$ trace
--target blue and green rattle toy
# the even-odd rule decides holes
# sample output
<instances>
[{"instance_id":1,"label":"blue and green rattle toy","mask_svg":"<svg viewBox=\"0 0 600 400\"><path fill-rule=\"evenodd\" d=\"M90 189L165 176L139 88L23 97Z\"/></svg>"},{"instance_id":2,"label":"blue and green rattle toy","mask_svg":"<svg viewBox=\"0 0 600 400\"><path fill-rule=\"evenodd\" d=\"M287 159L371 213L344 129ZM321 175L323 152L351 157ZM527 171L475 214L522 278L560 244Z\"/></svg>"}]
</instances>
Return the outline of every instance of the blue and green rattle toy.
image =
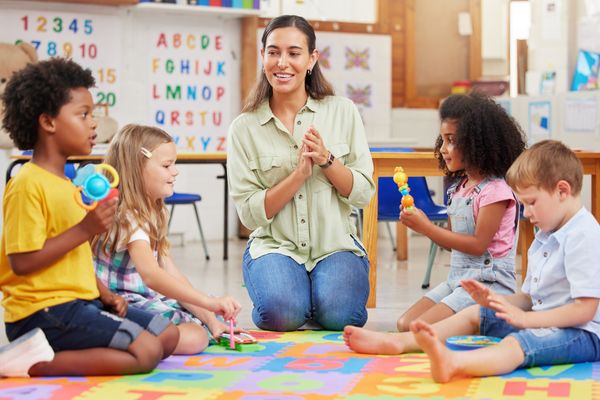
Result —
<instances>
[{"instance_id":1,"label":"blue and green rattle toy","mask_svg":"<svg viewBox=\"0 0 600 400\"><path fill-rule=\"evenodd\" d=\"M73 182L78 187L75 193L75 200L79 206L89 211L95 209L99 201L108 200L114 197L118 196L118 189L116 189L119 183L119 175L113 167L107 164L89 164L79 168ZM111 182L107 178L102 172L104 171L113 177Z\"/></svg>"}]
</instances>

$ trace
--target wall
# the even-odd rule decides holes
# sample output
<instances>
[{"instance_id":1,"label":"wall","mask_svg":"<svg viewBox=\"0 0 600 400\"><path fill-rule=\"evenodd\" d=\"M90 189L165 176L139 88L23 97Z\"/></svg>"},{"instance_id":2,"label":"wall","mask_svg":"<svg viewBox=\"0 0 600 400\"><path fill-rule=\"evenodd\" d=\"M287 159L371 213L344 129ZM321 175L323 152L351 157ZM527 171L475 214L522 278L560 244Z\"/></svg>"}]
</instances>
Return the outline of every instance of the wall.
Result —
<instances>
[{"instance_id":1,"label":"wall","mask_svg":"<svg viewBox=\"0 0 600 400\"><path fill-rule=\"evenodd\" d=\"M569 60L569 50L574 44L575 29L572 25L573 21L570 16L577 7L577 1L549 0L530 0L532 21L530 34L528 42L529 48L529 70L527 74L527 93L533 95L539 94L541 74L547 71L556 71L556 93L566 92L569 88L571 77L571 70Z\"/></svg>"},{"instance_id":2,"label":"wall","mask_svg":"<svg viewBox=\"0 0 600 400\"><path fill-rule=\"evenodd\" d=\"M407 57L414 57L414 60L407 59L407 63L413 63L410 71L415 73L407 76L407 85L413 85L416 96L435 100L447 96L454 81L469 79L471 73L469 60L472 55L470 49L472 35L461 35L458 28L458 18L460 13L470 13L471 1L467 0L458 0L446 3L444 7L440 7L438 0L419 0L414 2L414 10L409 14L413 17L414 33L408 41L413 41L410 45L412 50L407 52ZM435 25L435 29L431 28Z\"/></svg>"},{"instance_id":3,"label":"wall","mask_svg":"<svg viewBox=\"0 0 600 400\"><path fill-rule=\"evenodd\" d=\"M202 63L208 59L217 59L220 55L201 53L182 52L159 53L163 47L156 44L160 33L165 33L171 46L172 33L208 34L212 39L220 31L223 35L222 41L227 93L215 106L223 110L223 120L220 126L204 126L196 121L192 126L166 124L161 127L171 134L177 136L184 145L179 150L199 152L199 148L185 149L186 136L202 132L224 136L230 121L238 114L240 101L240 21L234 16L200 13L195 10L185 13L153 9L148 10L124 7L96 6L50 3L0 1L0 10L11 6L43 14L65 16L69 13L74 13L94 19L98 13L111 15L119 21L119 39L106 41L105 46L110 46L115 58L120 58L118 69L118 104L111 112L121 126L128 123L156 124L154 108L172 108L177 111L192 110L196 116L208 106L199 97L196 101L172 100L160 104L153 96L153 83L157 84L159 92L164 96L163 80L175 84L209 84L216 87L215 66L209 76L203 75L188 77L180 74L166 75L153 72L151 58L161 58L160 67L164 69L164 59L198 58ZM203 199L199 209L205 230L205 236L209 239L223 239L222 215L223 211L223 181L214 179L223 172L221 165L180 165L176 186L176 191L200 193ZM186 240L197 240L199 236L191 207L179 206L176 211L171 231L184 233ZM9 154L5 151L0 151L0 171L5 171L9 161ZM230 204L230 223L229 232L234 232L237 226L234 207ZM1 41L13 41L13 31L5 30L0 35ZM97 70L92 68L97 80ZM4 178L0 186L4 190ZM196 146L201 140L194 140Z\"/></svg>"},{"instance_id":4,"label":"wall","mask_svg":"<svg viewBox=\"0 0 600 400\"><path fill-rule=\"evenodd\" d=\"M377 0L329 0L325 1L313 0L300 1L294 0L261 0L261 10L265 10L263 16L271 18L279 15L288 14L294 14L301 15L307 19L312 20L320 20L325 21L330 20L360 23L375 23L377 19L376 9L377 7Z\"/></svg>"},{"instance_id":5,"label":"wall","mask_svg":"<svg viewBox=\"0 0 600 400\"><path fill-rule=\"evenodd\" d=\"M541 28L539 7L544 4L541 0L532 0L533 37L530 57L531 67L536 70L543 70L552 65L561 65L563 70L560 85L561 89L568 87L571 78L574 61L574 49L578 46L571 44L576 33L575 21L582 16L584 0L570 1L562 0L561 28L566 40L541 41ZM222 181L214 179L222 172L220 166L180 166L181 173L178 178L177 189L183 191L199 192L204 196L200 210L205 226L205 234L212 239L222 239ZM397 144L401 146L431 147L438 133L439 123L436 109L414 109L398 108L392 110L392 128L389 139L378 137L373 144ZM133 59L123 66L124 72L129 74L123 95L131 107L123 122L145 121L142 103L137 97L143 90L143 78L132 72L138 70L135 63L139 61L141 49L135 47L127 40L121 50ZM176 213L172 231L185 233L185 240L193 240L199 238L195 224L188 223L191 217L191 209L182 206ZM215 22L215 16L203 16L185 17L181 15L154 15L145 16L151 24L158 26L164 21L190 23L200 26L204 23ZM578 147L591 148L600 151L598 136L584 134L564 138L568 142ZM322 2L323 14L317 17L330 20L339 18L343 11L327 2ZM239 22L235 19L221 19L217 21L234 37L239 34ZM268 15L274 15L272 10L289 11L281 5L296 2L293 0L281 1L272 0L264 2L270 4ZM353 7L359 7L366 16L374 2L354 0ZM230 232L234 235L236 226L235 211L232 206L229 211L230 219ZM0 171L4 171L8 162L8 155L0 150ZM130 35L138 29L137 24L133 23L127 28ZM77 5L60 5L75 10ZM236 69L241 70L238 57ZM46 9L56 5L45 4ZM231 99L234 102L239 101L239 97ZM305 4L313 3L307 0Z\"/></svg>"},{"instance_id":6,"label":"wall","mask_svg":"<svg viewBox=\"0 0 600 400\"><path fill-rule=\"evenodd\" d=\"M486 0L482 2L481 10L482 16L482 77L506 77L508 74L508 44L509 36L508 27L509 23L508 16L508 12L509 0Z\"/></svg>"}]
</instances>

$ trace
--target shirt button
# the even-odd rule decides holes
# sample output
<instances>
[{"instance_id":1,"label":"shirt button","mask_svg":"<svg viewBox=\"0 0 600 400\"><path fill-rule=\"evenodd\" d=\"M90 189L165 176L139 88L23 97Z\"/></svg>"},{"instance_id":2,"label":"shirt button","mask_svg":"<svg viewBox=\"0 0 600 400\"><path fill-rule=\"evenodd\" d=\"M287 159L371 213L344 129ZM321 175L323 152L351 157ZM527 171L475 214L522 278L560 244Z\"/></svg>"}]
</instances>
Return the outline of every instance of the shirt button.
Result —
<instances>
[{"instance_id":1,"label":"shirt button","mask_svg":"<svg viewBox=\"0 0 600 400\"><path fill-rule=\"evenodd\" d=\"M490 264L490 260L488 259L487 258L484 262L484 265L489 265Z\"/></svg>"},{"instance_id":2,"label":"shirt button","mask_svg":"<svg viewBox=\"0 0 600 400\"><path fill-rule=\"evenodd\" d=\"M301 243L301 247L306 247L306 243Z\"/></svg>"},{"instance_id":3,"label":"shirt button","mask_svg":"<svg viewBox=\"0 0 600 400\"><path fill-rule=\"evenodd\" d=\"M297 125L301 125L301 121L299 121L301 120L297 121Z\"/></svg>"},{"instance_id":4,"label":"shirt button","mask_svg":"<svg viewBox=\"0 0 600 400\"><path fill-rule=\"evenodd\" d=\"M303 224L306 222L305 219L301 219L300 223L301 222Z\"/></svg>"},{"instance_id":5,"label":"shirt button","mask_svg":"<svg viewBox=\"0 0 600 400\"><path fill-rule=\"evenodd\" d=\"M298 197L298 199L303 199L303 195L301 194L299 194Z\"/></svg>"},{"instance_id":6,"label":"shirt button","mask_svg":"<svg viewBox=\"0 0 600 400\"><path fill-rule=\"evenodd\" d=\"M538 282L538 278L537 277L533 279L534 282Z\"/></svg>"},{"instance_id":7,"label":"shirt button","mask_svg":"<svg viewBox=\"0 0 600 400\"><path fill-rule=\"evenodd\" d=\"M543 257L548 257L548 252L544 252L543 255Z\"/></svg>"},{"instance_id":8,"label":"shirt button","mask_svg":"<svg viewBox=\"0 0 600 400\"><path fill-rule=\"evenodd\" d=\"M294 145L294 149L298 149L298 145Z\"/></svg>"},{"instance_id":9,"label":"shirt button","mask_svg":"<svg viewBox=\"0 0 600 400\"><path fill-rule=\"evenodd\" d=\"M539 303L537 304L542 304L542 300L540 299L539 298L537 302Z\"/></svg>"}]
</instances>

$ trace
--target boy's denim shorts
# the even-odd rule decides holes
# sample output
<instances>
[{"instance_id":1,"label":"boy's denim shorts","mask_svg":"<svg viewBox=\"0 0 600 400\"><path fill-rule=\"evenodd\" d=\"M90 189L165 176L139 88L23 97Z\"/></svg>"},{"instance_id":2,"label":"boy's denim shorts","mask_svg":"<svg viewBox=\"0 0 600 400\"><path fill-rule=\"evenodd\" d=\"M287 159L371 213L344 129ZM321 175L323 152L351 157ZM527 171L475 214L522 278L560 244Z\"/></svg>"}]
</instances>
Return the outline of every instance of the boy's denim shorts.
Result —
<instances>
[{"instance_id":1,"label":"boy's denim shorts","mask_svg":"<svg viewBox=\"0 0 600 400\"><path fill-rule=\"evenodd\" d=\"M578 328L554 328L520 329L514 327L496 316L495 310L480 307L480 334L503 338L512 335L519 343L526 357L519 368L538 366L600 361L600 340L596 334Z\"/></svg>"},{"instance_id":2,"label":"boy's denim shorts","mask_svg":"<svg viewBox=\"0 0 600 400\"><path fill-rule=\"evenodd\" d=\"M168 326L170 322L161 316L149 313L129 306L126 317L122 318L105 310L103 304L98 300L76 300L43 309L25 318L15 322L5 324L7 337L11 341L37 327L42 329L54 351L77 350L99 347L108 347L125 351L144 329L155 335L162 333Z\"/></svg>"}]
</instances>

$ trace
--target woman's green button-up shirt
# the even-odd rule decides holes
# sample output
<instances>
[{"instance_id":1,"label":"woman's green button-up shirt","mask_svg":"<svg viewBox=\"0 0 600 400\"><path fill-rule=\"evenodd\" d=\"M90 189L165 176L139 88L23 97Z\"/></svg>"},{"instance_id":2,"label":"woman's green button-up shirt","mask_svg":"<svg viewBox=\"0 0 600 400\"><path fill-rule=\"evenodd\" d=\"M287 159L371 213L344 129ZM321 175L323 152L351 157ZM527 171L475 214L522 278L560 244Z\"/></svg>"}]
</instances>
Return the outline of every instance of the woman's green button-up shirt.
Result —
<instances>
[{"instance_id":1,"label":"woman's green button-up shirt","mask_svg":"<svg viewBox=\"0 0 600 400\"><path fill-rule=\"evenodd\" d=\"M253 259L269 253L279 253L290 257L310 271L322 259L335 252L348 250L360 255L366 255L356 236L356 229L350 217L352 207L363 208L368 204L375 189L372 177L373 165L361 117L355 105L348 99L336 96L329 96L322 100L309 99L294 120L294 131L290 133L271 111L267 100L255 111L239 115L230 125L228 137L228 175L229 189L242 223L252 231L250 253ZM266 217L264 202L267 190L291 174L297 165L304 134L311 125L320 133L328 150L353 173L353 186L350 195L346 198L340 195L323 173L320 167L314 165L313 172L293 198L271 220Z\"/></svg>"}]
</instances>

